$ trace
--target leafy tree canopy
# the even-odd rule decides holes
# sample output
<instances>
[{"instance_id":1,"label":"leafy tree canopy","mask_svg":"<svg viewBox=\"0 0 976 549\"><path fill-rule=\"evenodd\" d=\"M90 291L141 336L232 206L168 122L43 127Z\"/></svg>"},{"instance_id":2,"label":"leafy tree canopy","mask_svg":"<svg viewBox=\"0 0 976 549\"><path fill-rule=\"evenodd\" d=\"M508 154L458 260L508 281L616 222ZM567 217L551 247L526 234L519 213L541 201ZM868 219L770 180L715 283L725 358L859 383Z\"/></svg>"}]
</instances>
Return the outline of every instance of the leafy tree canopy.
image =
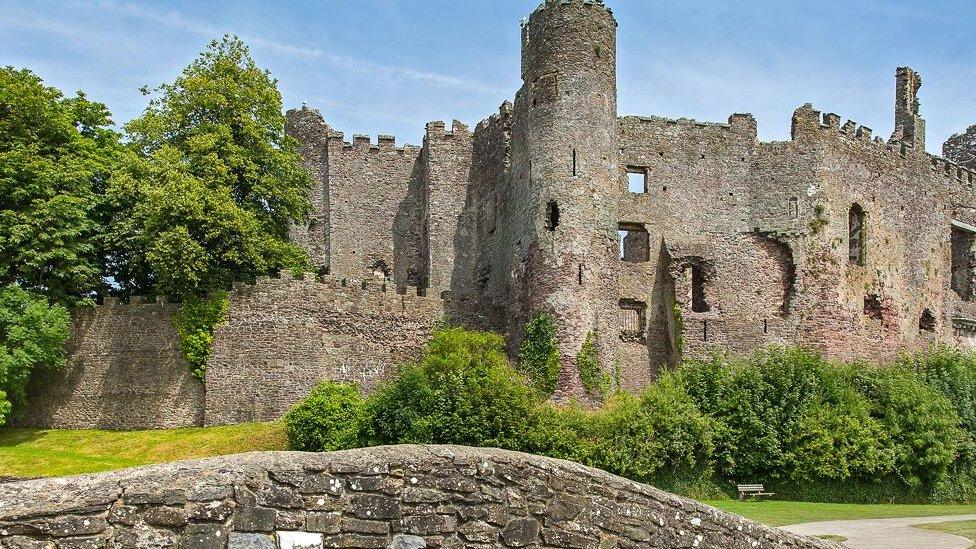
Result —
<instances>
[{"instance_id":1,"label":"leafy tree canopy","mask_svg":"<svg viewBox=\"0 0 976 549\"><path fill-rule=\"evenodd\" d=\"M97 248L94 238L101 230L100 196L120 151L119 135L110 129L109 112L103 104L89 101L81 91L74 97L66 98L57 89L45 86L41 79L27 69L0 68L0 284L15 283L26 289L47 295L57 302L73 303L91 295L102 286Z\"/></svg>"},{"instance_id":2,"label":"leafy tree canopy","mask_svg":"<svg viewBox=\"0 0 976 549\"><path fill-rule=\"evenodd\" d=\"M13 409L24 403L26 386L32 371L38 368L61 368L65 363L66 357L65 346L69 333L69 314L63 306L49 304L46 298L24 291L13 284L0 289L0 425L4 424Z\"/></svg>"},{"instance_id":3,"label":"leafy tree canopy","mask_svg":"<svg viewBox=\"0 0 976 549\"><path fill-rule=\"evenodd\" d=\"M228 286L233 280L249 280L258 275L306 265L307 255L287 240L290 222L304 220L310 207L307 196L312 180L301 164L297 141L286 135L281 96L268 72L257 67L244 43L238 37L226 37L215 42L171 84L160 85L144 114L125 126L131 147L126 168L114 178L107 199L119 213L106 239L111 252L110 272L125 293L156 292L180 296L197 295Z\"/></svg>"}]
</instances>

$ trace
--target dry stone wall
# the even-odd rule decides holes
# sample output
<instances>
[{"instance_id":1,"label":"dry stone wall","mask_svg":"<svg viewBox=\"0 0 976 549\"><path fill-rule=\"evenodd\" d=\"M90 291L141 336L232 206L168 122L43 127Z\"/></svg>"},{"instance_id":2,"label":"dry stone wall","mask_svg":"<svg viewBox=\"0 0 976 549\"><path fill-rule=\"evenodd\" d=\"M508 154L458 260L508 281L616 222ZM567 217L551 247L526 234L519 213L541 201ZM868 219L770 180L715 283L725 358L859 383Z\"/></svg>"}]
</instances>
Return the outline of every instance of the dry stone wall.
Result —
<instances>
[{"instance_id":1,"label":"dry stone wall","mask_svg":"<svg viewBox=\"0 0 976 549\"><path fill-rule=\"evenodd\" d=\"M28 388L27 416L15 418L15 425L51 428L148 429L201 425L203 418L204 387L202 382L192 377L179 349L173 318L178 306L170 303L137 303L118 305L111 302L104 306L74 310L68 349L69 361L62 371L36 371Z\"/></svg>"},{"instance_id":2,"label":"dry stone wall","mask_svg":"<svg viewBox=\"0 0 976 549\"><path fill-rule=\"evenodd\" d=\"M662 491L574 463L500 450L444 446L392 446L322 454L298 453L252 453L60 479L33 480L0 485L0 546L7 549L48 548L194 547L200 549L277 549L339 547L412 549L431 547L455 548L522 547L626 548L633 547L725 549L797 548L829 548L837 545L771 528Z\"/></svg>"},{"instance_id":3,"label":"dry stone wall","mask_svg":"<svg viewBox=\"0 0 976 549\"><path fill-rule=\"evenodd\" d=\"M418 358L432 332L444 316L444 305L440 297L419 297L415 291L399 295L381 281L328 278L322 283L309 276L305 279L296 279L283 272L280 279L260 279L255 285L240 286L231 294L228 321L215 331L213 353L207 365L205 425L275 420L281 417L322 379L353 382L367 392L392 374L395 366Z\"/></svg>"}]
</instances>

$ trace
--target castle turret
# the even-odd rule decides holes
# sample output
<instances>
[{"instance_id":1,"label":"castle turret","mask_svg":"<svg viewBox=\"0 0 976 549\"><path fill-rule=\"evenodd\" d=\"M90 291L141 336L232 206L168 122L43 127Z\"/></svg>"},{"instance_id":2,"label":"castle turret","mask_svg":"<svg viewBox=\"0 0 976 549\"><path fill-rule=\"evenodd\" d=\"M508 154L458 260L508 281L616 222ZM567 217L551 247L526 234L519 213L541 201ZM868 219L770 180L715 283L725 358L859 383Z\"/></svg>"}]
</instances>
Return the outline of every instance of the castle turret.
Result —
<instances>
[{"instance_id":1,"label":"castle turret","mask_svg":"<svg viewBox=\"0 0 976 549\"><path fill-rule=\"evenodd\" d=\"M557 398L582 393L576 358L588 335L592 334L604 370L614 366L619 336L617 321L619 294L617 286L618 251L617 212L619 185L615 46L616 22L609 9L596 0L546 0L522 26L522 87L516 97L513 138L512 196L522 204L512 215L515 248L523 269L512 274L517 288L523 295L518 322L523 322L534 312L547 311L555 317L562 370Z\"/></svg>"}]
</instances>

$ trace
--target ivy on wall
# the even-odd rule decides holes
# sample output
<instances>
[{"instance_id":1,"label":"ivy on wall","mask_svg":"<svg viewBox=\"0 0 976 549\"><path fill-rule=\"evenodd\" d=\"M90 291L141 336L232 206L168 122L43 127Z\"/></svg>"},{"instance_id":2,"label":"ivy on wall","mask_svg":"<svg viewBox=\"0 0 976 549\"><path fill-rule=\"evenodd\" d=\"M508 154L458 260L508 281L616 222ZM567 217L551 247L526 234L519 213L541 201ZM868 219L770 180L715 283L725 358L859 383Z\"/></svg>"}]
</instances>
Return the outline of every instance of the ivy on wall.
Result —
<instances>
[{"instance_id":1,"label":"ivy on wall","mask_svg":"<svg viewBox=\"0 0 976 549\"><path fill-rule=\"evenodd\" d=\"M212 352L213 334L216 327L226 320L229 304L229 294L225 291L218 291L206 297L187 297L181 304L174 321L179 337L179 344L181 352L187 361L192 375L202 381L205 377L206 363Z\"/></svg>"}]
</instances>

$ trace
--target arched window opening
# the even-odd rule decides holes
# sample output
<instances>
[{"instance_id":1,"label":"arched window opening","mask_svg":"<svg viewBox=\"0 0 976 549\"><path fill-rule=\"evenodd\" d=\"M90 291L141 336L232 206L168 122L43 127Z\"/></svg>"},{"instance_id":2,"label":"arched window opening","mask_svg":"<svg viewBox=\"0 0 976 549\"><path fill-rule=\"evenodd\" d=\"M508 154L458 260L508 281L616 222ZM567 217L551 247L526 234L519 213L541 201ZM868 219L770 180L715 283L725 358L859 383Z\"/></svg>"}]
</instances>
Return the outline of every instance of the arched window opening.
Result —
<instances>
[{"instance_id":1,"label":"arched window opening","mask_svg":"<svg viewBox=\"0 0 976 549\"><path fill-rule=\"evenodd\" d=\"M936 319L933 313L930 309L926 308L922 312L919 319L919 330L923 332L934 332L936 327Z\"/></svg>"},{"instance_id":2,"label":"arched window opening","mask_svg":"<svg viewBox=\"0 0 976 549\"><path fill-rule=\"evenodd\" d=\"M853 204L849 211L849 263L857 265L865 265L865 235L864 231L865 225L865 211L857 204Z\"/></svg>"}]
</instances>

